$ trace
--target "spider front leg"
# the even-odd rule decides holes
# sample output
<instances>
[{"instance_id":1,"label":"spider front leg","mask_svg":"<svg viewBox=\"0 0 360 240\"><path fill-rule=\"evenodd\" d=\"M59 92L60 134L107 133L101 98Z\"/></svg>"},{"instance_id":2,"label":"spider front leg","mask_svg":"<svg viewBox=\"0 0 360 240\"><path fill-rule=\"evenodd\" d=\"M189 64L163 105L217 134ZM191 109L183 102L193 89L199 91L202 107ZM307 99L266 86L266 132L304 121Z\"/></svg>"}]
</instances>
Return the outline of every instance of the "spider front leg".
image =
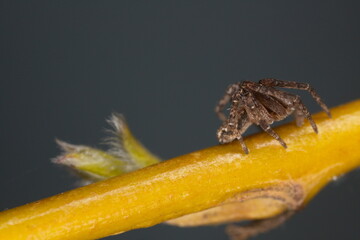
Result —
<instances>
[{"instance_id":1,"label":"spider front leg","mask_svg":"<svg viewBox=\"0 0 360 240\"><path fill-rule=\"evenodd\" d=\"M241 135L240 134L237 138L240 143L245 154L249 154L249 151Z\"/></svg>"},{"instance_id":2,"label":"spider front leg","mask_svg":"<svg viewBox=\"0 0 360 240\"><path fill-rule=\"evenodd\" d=\"M331 118L331 114L328 108L314 89L309 84L305 83L300 83L293 81L285 81L272 78L267 78L259 81L260 84L266 86L273 87L277 87L295 89L304 90L308 91L315 100L327 114Z\"/></svg>"},{"instance_id":3,"label":"spider front leg","mask_svg":"<svg viewBox=\"0 0 360 240\"><path fill-rule=\"evenodd\" d=\"M231 97L235 91L237 91L239 88L238 84L231 84L227 89L225 94L221 100L220 100L215 108L215 112L218 116L220 120L224 122L226 120L226 116L225 115L222 111L223 109L226 105L231 99Z\"/></svg>"},{"instance_id":4,"label":"spider front leg","mask_svg":"<svg viewBox=\"0 0 360 240\"><path fill-rule=\"evenodd\" d=\"M237 113L239 113L236 117L238 123L237 126L237 139L240 143L245 154L248 154L249 152L249 151L243 139L242 135L252 124L251 120L250 122L248 116L244 108L243 108ZM230 115L233 115L231 111Z\"/></svg>"},{"instance_id":5,"label":"spider front leg","mask_svg":"<svg viewBox=\"0 0 360 240\"><path fill-rule=\"evenodd\" d=\"M272 129L271 129L270 125L263 120L262 119L259 123L259 126L266 132L273 137L285 148L287 148L287 145L286 144L276 132Z\"/></svg>"}]
</instances>

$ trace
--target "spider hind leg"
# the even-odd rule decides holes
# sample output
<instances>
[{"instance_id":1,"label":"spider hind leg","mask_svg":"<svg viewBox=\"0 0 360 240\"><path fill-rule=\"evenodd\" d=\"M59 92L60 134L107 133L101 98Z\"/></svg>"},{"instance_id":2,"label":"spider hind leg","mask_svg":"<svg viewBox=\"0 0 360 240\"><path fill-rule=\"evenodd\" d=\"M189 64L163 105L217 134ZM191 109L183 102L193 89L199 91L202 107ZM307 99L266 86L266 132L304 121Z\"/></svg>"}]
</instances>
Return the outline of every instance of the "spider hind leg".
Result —
<instances>
[{"instance_id":1,"label":"spider hind leg","mask_svg":"<svg viewBox=\"0 0 360 240\"><path fill-rule=\"evenodd\" d=\"M277 140L284 148L287 148L287 145L286 144L280 136L271 128L269 124L262 120L262 121L259 122L259 126L267 133Z\"/></svg>"},{"instance_id":2,"label":"spider hind leg","mask_svg":"<svg viewBox=\"0 0 360 240\"><path fill-rule=\"evenodd\" d=\"M327 106L322 100L319 95L312 86L307 83L302 83L291 81L285 81L272 78L266 78L259 81L260 84L265 86L276 87L286 88L304 90L309 92L313 98L320 106L326 113L331 119L331 115L330 111Z\"/></svg>"}]
</instances>

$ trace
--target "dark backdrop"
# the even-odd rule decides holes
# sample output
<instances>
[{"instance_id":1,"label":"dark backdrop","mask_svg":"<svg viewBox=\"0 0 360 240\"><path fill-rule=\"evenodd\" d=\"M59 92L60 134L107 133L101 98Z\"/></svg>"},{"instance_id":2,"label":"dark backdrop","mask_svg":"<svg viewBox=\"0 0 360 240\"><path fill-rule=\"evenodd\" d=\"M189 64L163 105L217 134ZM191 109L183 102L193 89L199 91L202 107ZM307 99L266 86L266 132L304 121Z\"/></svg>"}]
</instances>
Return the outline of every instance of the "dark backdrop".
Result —
<instances>
[{"instance_id":1,"label":"dark backdrop","mask_svg":"<svg viewBox=\"0 0 360 240\"><path fill-rule=\"evenodd\" d=\"M220 124L212 110L228 84L245 79L254 80L270 77L311 83L330 107L359 98L360 50L359 1L176 1L160 1L26 0L0 0L0 7L0 112L0 139L1 143L0 178L1 193L0 208L7 209L74 188L75 178L49 161L60 152L54 142L55 137L74 143L95 146L104 135L105 120L111 112L117 111L125 114L136 136L153 152L166 159L216 144L215 131ZM282 227L256 239L360 239L359 219L360 199L360 172L355 172L331 184L300 213ZM201 228L178 228L160 225L149 229L132 231L109 239L227 239L222 226ZM312 112L321 110L307 95L303 95Z\"/></svg>"}]
</instances>

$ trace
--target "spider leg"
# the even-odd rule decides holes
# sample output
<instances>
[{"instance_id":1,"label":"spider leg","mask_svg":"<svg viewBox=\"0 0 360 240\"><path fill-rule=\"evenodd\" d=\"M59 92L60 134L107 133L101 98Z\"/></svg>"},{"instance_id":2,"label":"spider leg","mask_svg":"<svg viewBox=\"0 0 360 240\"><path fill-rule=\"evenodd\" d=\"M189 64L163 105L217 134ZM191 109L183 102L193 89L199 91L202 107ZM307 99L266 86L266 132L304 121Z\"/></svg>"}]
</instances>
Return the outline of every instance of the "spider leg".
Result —
<instances>
[{"instance_id":1,"label":"spider leg","mask_svg":"<svg viewBox=\"0 0 360 240\"><path fill-rule=\"evenodd\" d=\"M239 133L239 136L237 138L240 143L245 154L249 154L249 151L241 135Z\"/></svg>"},{"instance_id":2,"label":"spider leg","mask_svg":"<svg viewBox=\"0 0 360 240\"><path fill-rule=\"evenodd\" d=\"M267 78L259 81L260 84L266 86L275 87L288 88L295 89L304 90L308 91L315 100L327 114L331 118L331 114L328 108L314 89L309 84L305 83L300 83L292 81L287 81L279 80L271 78Z\"/></svg>"},{"instance_id":3,"label":"spider leg","mask_svg":"<svg viewBox=\"0 0 360 240\"><path fill-rule=\"evenodd\" d=\"M273 123L273 119L268 111L264 105L254 97L254 96L251 92L247 98L243 100L245 102L246 99L245 110L246 110L249 121L258 125L266 132L273 137L285 148L287 148L286 144L274 130L270 127L269 123Z\"/></svg>"},{"instance_id":4,"label":"spider leg","mask_svg":"<svg viewBox=\"0 0 360 240\"><path fill-rule=\"evenodd\" d=\"M286 144L276 132L272 129L271 129L270 125L263 120L262 119L259 123L259 126L266 132L273 137L285 148L287 148L287 145Z\"/></svg>"},{"instance_id":5,"label":"spider leg","mask_svg":"<svg viewBox=\"0 0 360 240\"><path fill-rule=\"evenodd\" d=\"M246 112L245 109L242 109L240 115L237 120L238 120L238 127L237 125L238 131L238 136L237 138L239 141L245 154L248 154L249 152L249 151L243 139L241 134L245 132L252 124L248 117Z\"/></svg>"},{"instance_id":6,"label":"spider leg","mask_svg":"<svg viewBox=\"0 0 360 240\"><path fill-rule=\"evenodd\" d=\"M284 105L287 106L291 106L294 102L295 95L282 91L281 91L270 86L267 86L256 83L251 82L247 82L243 84L243 88L249 91L265 95L267 95L271 96L275 98Z\"/></svg>"},{"instance_id":7,"label":"spider leg","mask_svg":"<svg viewBox=\"0 0 360 240\"><path fill-rule=\"evenodd\" d=\"M255 95L257 100L266 108L274 119L275 121L279 121L285 118L285 117L292 111L287 108L285 108L279 100L271 96L259 93L260 92L254 92Z\"/></svg>"},{"instance_id":8,"label":"spider leg","mask_svg":"<svg viewBox=\"0 0 360 240\"><path fill-rule=\"evenodd\" d=\"M215 108L215 112L218 116L221 121L225 121L226 120L226 116L225 115L222 111L225 106L231 99L232 94L239 89L239 88L238 84L231 84L227 89L225 94L221 100L220 98L220 100Z\"/></svg>"},{"instance_id":9,"label":"spider leg","mask_svg":"<svg viewBox=\"0 0 360 240\"><path fill-rule=\"evenodd\" d=\"M273 118L266 108L261 102L257 100L251 88L247 96L241 96L241 100L243 101L243 105L248 117L249 121L258 125L260 120L264 120L267 122L271 123L273 122Z\"/></svg>"}]
</instances>

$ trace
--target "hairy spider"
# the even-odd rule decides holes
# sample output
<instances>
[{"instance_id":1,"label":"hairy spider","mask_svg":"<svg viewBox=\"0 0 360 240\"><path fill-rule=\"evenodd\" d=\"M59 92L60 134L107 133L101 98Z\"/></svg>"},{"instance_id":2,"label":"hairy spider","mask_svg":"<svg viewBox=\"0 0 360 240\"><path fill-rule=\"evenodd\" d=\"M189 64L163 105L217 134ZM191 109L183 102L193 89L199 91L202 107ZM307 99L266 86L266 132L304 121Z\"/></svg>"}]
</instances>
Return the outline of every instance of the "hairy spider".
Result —
<instances>
[{"instance_id":1,"label":"hairy spider","mask_svg":"<svg viewBox=\"0 0 360 240\"><path fill-rule=\"evenodd\" d=\"M249 151L243 140L242 135L252 124L258 125L266 132L277 140L285 149L287 145L280 137L270 126L274 121L280 121L293 113L298 127L304 124L304 118L307 118L315 132L318 133L317 127L305 105L302 102L299 96L295 95L279 90L273 87L290 88L304 90L308 91L330 118L331 116L330 111L320 98L320 97L310 85L306 83L300 83L292 81L284 81L271 78L266 78L257 82L245 81L233 84L229 86L224 96L219 102L215 109L216 113L223 122L222 126L217 130L217 136L220 143L229 143L236 139L240 142L244 152L248 155ZM225 115L222 111L226 104L231 101L230 113L227 119Z\"/></svg>"}]
</instances>

